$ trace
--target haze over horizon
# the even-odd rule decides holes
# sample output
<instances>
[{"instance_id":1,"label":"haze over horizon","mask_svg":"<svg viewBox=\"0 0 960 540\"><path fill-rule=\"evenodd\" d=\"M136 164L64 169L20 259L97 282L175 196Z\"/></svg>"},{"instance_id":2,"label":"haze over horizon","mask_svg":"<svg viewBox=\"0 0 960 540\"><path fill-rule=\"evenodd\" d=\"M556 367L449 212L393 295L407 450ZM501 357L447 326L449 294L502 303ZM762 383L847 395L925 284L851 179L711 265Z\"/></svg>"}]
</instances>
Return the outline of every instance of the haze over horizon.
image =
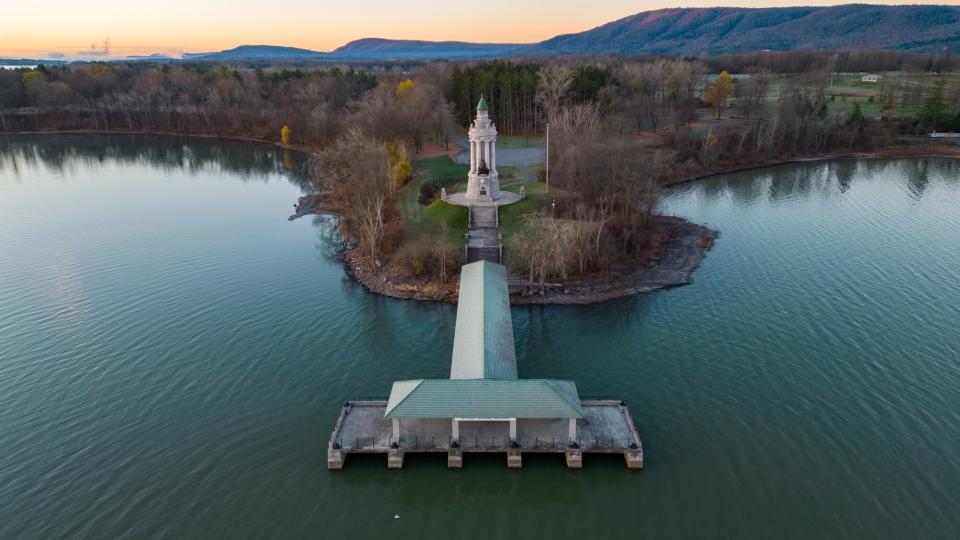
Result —
<instances>
[{"instance_id":1,"label":"haze over horizon","mask_svg":"<svg viewBox=\"0 0 960 540\"><path fill-rule=\"evenodd\" d=\"M0 41L0 56L20 58L100 58L158 54L177 56L183 53L217 51L245 44L283 45L327 52L356 39L371 37L403 39L509 43L533 43L561 34L583 31L643 11L674 7L748 7L823 6L851 3L819 0L791 1L697 1L653 0L642 4L625 0L597 0L585 11L582 3L571 0L538 0L521 3L500 0L472 3L441 2L434 0L410 0L403 5L383 0L361 0L348 4L288 0L282 9L253 0L207 0L201 4L187 0L130 3L122 0L97 0L85 3L55 0L40 4L19 2L6 7L7 21L43 21L5 29ZM918 4L910 1L873 0L870 4L899 5ZM960 5L959 0L930 3L942 5Z\"/></svg>"}]
</instances>

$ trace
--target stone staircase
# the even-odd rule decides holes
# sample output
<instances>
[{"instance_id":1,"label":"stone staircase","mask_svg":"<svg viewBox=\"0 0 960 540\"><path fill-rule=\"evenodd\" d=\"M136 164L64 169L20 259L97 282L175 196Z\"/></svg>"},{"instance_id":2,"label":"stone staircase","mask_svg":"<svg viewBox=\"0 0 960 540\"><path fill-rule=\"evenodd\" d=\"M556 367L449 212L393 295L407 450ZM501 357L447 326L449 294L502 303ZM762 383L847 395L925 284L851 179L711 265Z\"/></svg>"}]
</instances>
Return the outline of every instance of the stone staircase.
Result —
<instances>
[{"instance_id":1,"label":"stone staircase","mask_svg":"<svg viewBox=\"0 0 960 540\"><path fill-rule=\"evenodd\" d=\"M502 264L502 245L498 227L498 207L494 205L472 205L468 207L469 217L469 230L467 234L465 249L465 263L467 264L481 260Z\"/></svg>"}]
</instances>

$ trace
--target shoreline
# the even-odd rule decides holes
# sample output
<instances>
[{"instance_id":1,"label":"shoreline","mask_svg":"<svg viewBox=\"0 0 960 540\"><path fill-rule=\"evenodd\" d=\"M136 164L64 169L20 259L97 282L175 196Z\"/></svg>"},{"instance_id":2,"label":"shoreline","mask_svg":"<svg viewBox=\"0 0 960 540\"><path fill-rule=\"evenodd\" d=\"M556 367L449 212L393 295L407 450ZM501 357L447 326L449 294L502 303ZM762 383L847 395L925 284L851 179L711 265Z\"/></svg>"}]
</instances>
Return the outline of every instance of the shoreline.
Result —
<instances>
[{"instance_id":1,"label":"shoreline","mask_svg":"<svg viewBox=\"0 0 960 540\"><path fill-rule=\"evenodd\" d=\"M314 156L318 155L319 149L315 147L284 144L279 141L251 137L211 134L199 134L146 130L104 130L82 129L65 130L0 131L0 136L23 135L107 135L111 134L122 135L147 135L196 138L203 139L214 139L243 142L247 142L271 145L282 149L295 151ZM449 149L423 153L418 155L417 159L423 159L445 155L453 156L463 150L458 146L451 143Z\"/></svg>"},{"instance_id":2,"label":"shoreline","mask_svg":"<svg viewBox=\"0 0 960 540\"><path fill-rule=\"evenodd\" d=\"M283 144L282 142L259 138L211 134L197 134L147 130L102 130L80 129L78 130L50 130L28 131L0 131L0 136L27 135L148 135L172 137L183 137L203 139L216 139L229 141L246 142L271 145L286 150L296 151L313 156L317 156L317 149L312 147Z\"/></svg>"},{"instance_id":3,"label":"shoreline","mask_svg":"<svg viewBox=\"0 0 960 540\"><path fill-rule=\"evenodd\" d=\"M594 272L548 285L544 291L527 294L510 294L510 305L584 305L692 283L692 275L719 236L718 232L678 217L656 216L659 226L669 228L669 238L661 243L661 254L645 265L613 268L605 272ZM709 170L680 172L677 177L661 179L661 186L668 187L710 178L715 176L797 163L845 159L960 158L960 144L919 138L900 140L892 145L868 152L851 152L794 157L776 160L767 160ZM371 270L354 263L351 251L343 257L344 270L351 278L370 292L395 299L456 303L458 295L456 274L442 284L432 279L402 277L389 260L384 266ZM173 136L228 140L266 144L315 156L317 149L284 144L280 142L246 137L149 131L100 130L50 130L34 131L0 132L0 135L115 134ZM338 213L335 206L325 202L321 194L301 195L295 205L295 213L287 218L291 221L307 215L323 213Z\"/></svg>"},{"instance_id":4,"label":"shoreline","mask_svg":"<svg viewBox=\"0 0 960 540\"><path fill-rule=\"evenodd\" d=\"M511 305L586 305L644 293L687 285L693 282L692 276L719 236L718 232L680 217L660 215L656 217L659 229L667 231L668 237L663 243L660 255L640 266L622 266L603 272L595 272L564 281L560 287L554 287L542 294L534 293L527 295L511 294Z\"/></svg>"},{"instance_id":5,"label":"shoreline","mask_svg":"<svg viewBox=\"0 0 960 540\"><path fill-rule=\"evenodd\" d=\"M585 305L688 284L692 282L692 275L720 234L704 226L675 216L657 216L657 227L667 235L661 242L661 252L645 264L634 266L622 265L605 272L593 272L556 283L547 283L544 291L521 290L516 284L525 280L513 272L508 277L514 284L511 288L510 305ZM403 279L389 262L380 268L371 270L354 263L349 252L344 259L345 271L358 283L370 292L395 299L430 301L456 304L458 299L458 280L453 276L442 284L433 279L413 278Z\"/></svg>"}]
</instances>

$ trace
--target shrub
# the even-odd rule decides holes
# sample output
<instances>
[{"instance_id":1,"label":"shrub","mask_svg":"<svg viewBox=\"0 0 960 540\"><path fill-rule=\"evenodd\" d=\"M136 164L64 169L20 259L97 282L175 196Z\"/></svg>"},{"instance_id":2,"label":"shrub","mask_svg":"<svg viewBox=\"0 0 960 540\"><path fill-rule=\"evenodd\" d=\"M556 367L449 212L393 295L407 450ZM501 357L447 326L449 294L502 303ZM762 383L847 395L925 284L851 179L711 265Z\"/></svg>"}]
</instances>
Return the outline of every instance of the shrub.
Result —
<instances>
[{"instance_id":1,"label":"shrub","mask_svg":"<svg viewBox=\"0 0 960 540\"><path fill-rule=\"evenodd\" d=\"M418 196L418 203L423 206L426 206L433 202L433 200L437 193L437 190L434 184L434 182L425 182L420 185Z\"/></svg>"}]
</instances>

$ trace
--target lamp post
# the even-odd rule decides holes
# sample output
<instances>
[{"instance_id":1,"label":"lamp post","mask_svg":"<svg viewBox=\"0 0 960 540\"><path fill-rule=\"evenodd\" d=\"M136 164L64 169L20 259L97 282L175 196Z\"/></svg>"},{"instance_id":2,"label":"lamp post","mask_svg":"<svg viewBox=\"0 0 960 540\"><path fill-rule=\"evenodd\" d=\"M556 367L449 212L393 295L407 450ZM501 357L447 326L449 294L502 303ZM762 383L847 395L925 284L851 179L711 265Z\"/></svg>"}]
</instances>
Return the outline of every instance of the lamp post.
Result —
<instances>
[{"instance_id":1,"label":"lamp post","mask_svg":"<svg viewBox=\"0 0 960 540\"><path fill-rule=\"evenodd\" d=\"M550 124L548 121L546 124L546 154L545 177L545 192L548 193L549 191L549 152L550 148L549 144Z\"/></svg>"}]
</instances>

